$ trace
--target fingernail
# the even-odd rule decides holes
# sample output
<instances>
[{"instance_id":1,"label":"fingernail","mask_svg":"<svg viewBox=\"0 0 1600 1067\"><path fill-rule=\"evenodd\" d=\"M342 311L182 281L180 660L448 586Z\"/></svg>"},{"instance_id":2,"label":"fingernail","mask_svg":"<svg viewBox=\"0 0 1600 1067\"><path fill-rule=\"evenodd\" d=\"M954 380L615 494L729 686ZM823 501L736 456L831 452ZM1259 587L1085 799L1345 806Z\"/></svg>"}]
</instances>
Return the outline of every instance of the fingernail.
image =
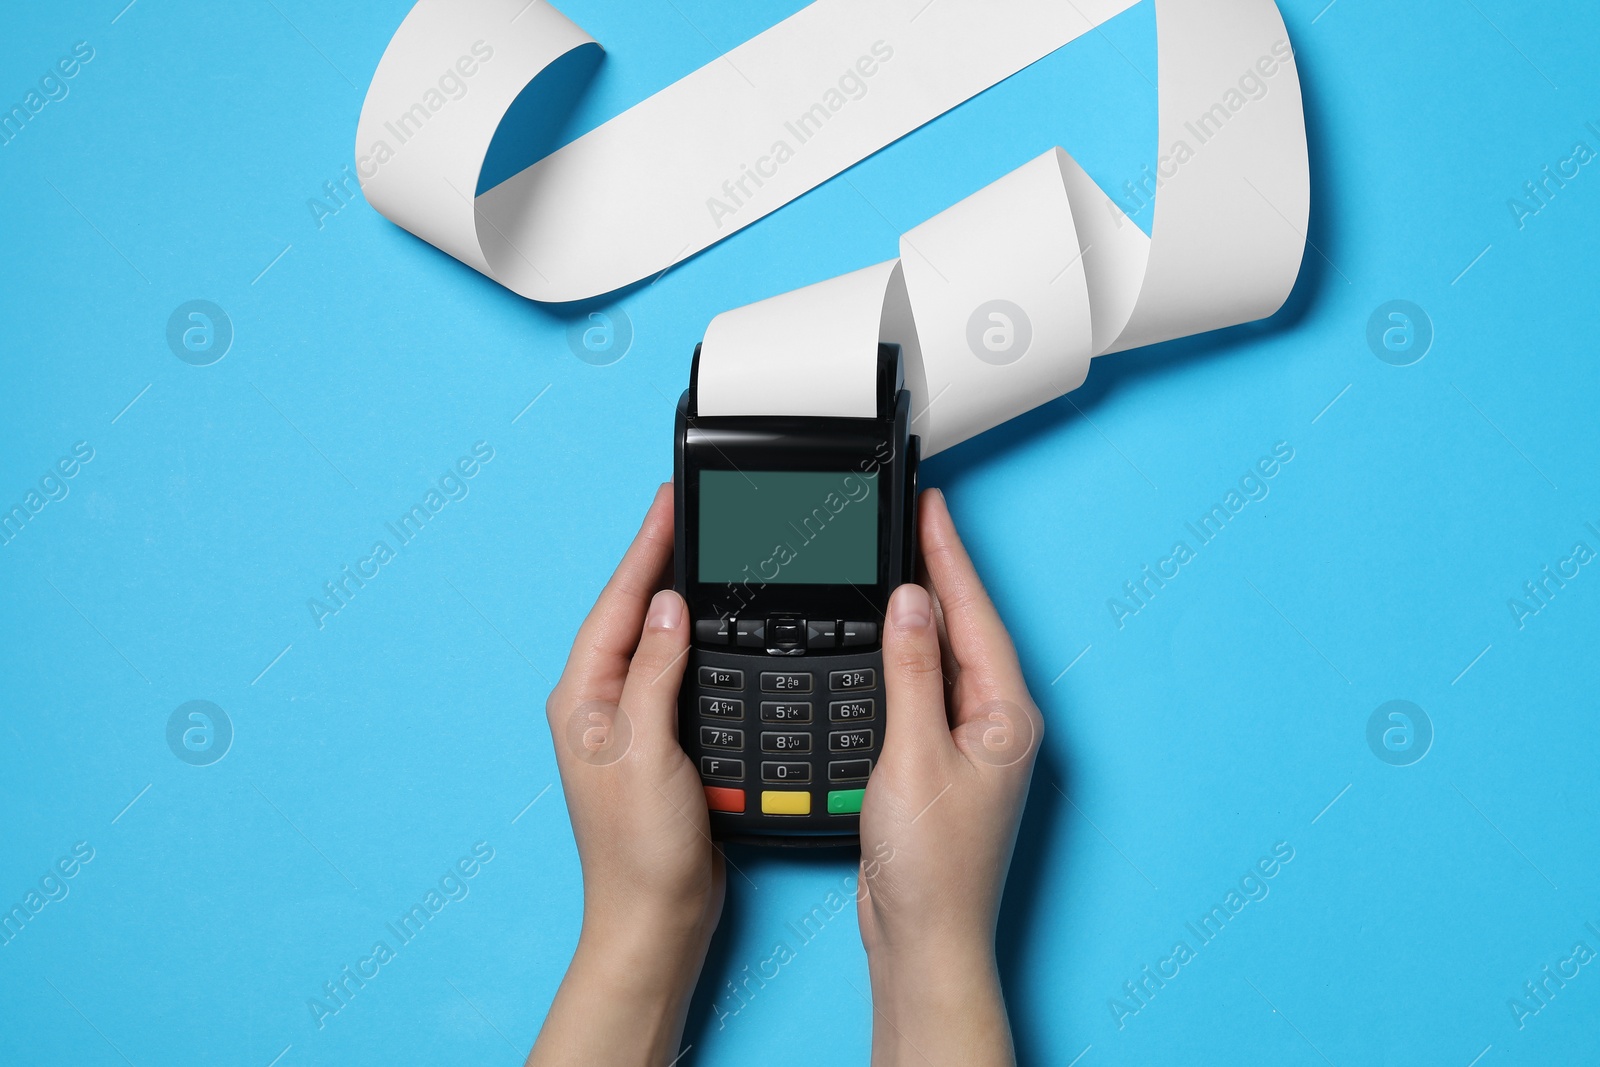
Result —
<instances>
[{"instance_id":1,"label":"fingernail","mask_svg":"<svg viewBox=\"0 0 1600 1067\"><path fill-rule=\"evenodd\" d=\"M931 603L927 592L921 585L909 583L899 587L892 596L889 609L889 616L894 625L903 630L918 630L928 626L931 618Z\"/></svg>"},{"instance_id":2,"label":"fingernail","mask_svg":"<svg viewBox=\"0 0 1600 1067\"><path fill-rule=\"evenodd\" d=\"M662 590L653 597L647 614L646 625L647 629L664 630L674 630L681 624L683 614L682 603L676 593L670 590Z\"/></svg>"}]
</instances>

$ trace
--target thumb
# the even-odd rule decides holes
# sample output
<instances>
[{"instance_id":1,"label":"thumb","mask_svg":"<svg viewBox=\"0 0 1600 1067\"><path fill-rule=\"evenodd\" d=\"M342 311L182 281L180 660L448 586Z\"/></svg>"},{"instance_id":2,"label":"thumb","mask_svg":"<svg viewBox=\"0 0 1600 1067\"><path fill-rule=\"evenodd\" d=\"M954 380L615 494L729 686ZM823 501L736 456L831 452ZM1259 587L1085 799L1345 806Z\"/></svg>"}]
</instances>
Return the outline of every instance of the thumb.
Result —
<instances>
[{"instance_id":1,"label":"thumb","mask_svg":"<svg viewBox=\"0 0 1600 1067\"><path fill-rule=\"evenodd\" d=\"M638 733L656 742L669 737L676 744L677 699L687 660L689 633L686 608L683 600L674 590L663 590L654 594L645 617L642 634L631 661L621 697L621 705Z\"/></svg>"},{"instance_id":2,"label":"thumb","mask_svg":"<svg viewBox=\"0 0 1600 1067\"><path fill-rule=\"evenodd\" d=\"M941 652L929 594L921 585L910 583L899 586L891 596L887 614L883 646L886 721L883 753L886 760L896 761L918 753L926 753L952 745L945 707Z\"/></svg>"}]
</instances>

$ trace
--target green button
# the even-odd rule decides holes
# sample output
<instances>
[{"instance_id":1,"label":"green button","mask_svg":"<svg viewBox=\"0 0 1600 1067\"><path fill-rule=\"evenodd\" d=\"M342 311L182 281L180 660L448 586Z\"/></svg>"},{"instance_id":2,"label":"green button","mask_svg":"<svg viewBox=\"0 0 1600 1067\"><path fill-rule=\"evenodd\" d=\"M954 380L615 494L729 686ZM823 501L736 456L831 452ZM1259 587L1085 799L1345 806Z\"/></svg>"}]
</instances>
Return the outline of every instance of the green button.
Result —
<instances>
[{"instance_id":1,"label":"green button","mask_svg":"<svg viewBox=\"0 0 1600 1067\"><path fill-rule=\"evenodd\" d=\"M851 790L833 790L828 792L827 799L827 810L829 814L855 814L861 812L865 789L853 789Z\"/></svg>"}]
</instances>

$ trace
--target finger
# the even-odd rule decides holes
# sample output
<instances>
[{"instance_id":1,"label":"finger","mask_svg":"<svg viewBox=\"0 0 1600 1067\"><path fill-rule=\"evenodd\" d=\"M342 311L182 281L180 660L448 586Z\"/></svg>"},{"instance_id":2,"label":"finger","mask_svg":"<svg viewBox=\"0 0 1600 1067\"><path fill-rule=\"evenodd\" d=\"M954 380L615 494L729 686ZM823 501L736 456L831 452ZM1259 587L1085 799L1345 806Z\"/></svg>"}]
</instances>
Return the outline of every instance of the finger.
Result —
<instances>
[{"instance_id":1,"label":"finger","mask_svg":"<svg viewBox=\"0 0 1600 1067\"><path fill-rule=\"evenodd\" d=\"M652 598L644 621L642 634L628 670L620 703L633 722L637 736L657 741L676 737L677 700L689 650L687 609L681 596L672 590L661 590Z\"/></svg>"},{"instance_id":2,"label":"finger","mask_svg":"<svg viewBox=\"0 0 1600 1067\"><path fill-rule=\"evenodd\" d=\"M959 537L943 495L934 489L922 494L918 537L928 578L939 603L950 651L974 704L993 699L1019 700L1027 691L1013 645ZM958 721L965 708L954 708Z\"/></svg>"},{"instance_id":3,"label":"finger","mask_svg":"<svg viewBox=\"0 0 1600 1067\"><path fill-rule=\"evenodd\" d=\"M640 529L579 630L559 684L572 701L598 700L619 701L632 655L638 643L647 606L666 575L673 549L673 498L671 482L660 486Z\"/></svg>"},{"instance_id":4,"label":"finger","mask_svg":"<svg viewBox=\"0 0 1600 1067\"><path fill-rule=\"evenodd\" d=\"M932 602L925 589L914 583L900 586L892 595L886 617L883 650L886 719L883 758L893 760L950 747L949 727L945 711L944 688L939 643L932 615Z\"/></svg>"},{"instance_id":5,"label":"finger","mask_svg":"<svg viewBox=\"0 0 1600 1067\"><path fill-rule=\"evenodd\" d=\"M956 706L956 697L961 671L961 666L951 647L944 611L930 579L924 569L919 578L919 582L928 593L932 602L934 623L940 647L946 705L948 710Z\"/></svg>"}]
</instances>

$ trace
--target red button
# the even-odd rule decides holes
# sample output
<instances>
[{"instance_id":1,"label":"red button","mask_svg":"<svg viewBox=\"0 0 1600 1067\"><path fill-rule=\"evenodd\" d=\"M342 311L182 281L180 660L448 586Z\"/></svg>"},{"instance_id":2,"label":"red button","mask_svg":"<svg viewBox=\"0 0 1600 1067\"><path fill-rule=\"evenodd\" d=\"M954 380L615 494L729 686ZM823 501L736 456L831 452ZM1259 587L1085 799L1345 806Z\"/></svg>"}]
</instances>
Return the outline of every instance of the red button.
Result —
<instances>
[{"instance_id":1,"label":"red button","mask_svg":"<svg viewBox=\"0 0 1600 1067\"><path fill-rule=\"evenodd\" d=\"M712 811L735 813L743 813L745 809L745 791L741 789L722 787L706 786L705 791L708 807Z\"/></svg>"}]
</instances>

